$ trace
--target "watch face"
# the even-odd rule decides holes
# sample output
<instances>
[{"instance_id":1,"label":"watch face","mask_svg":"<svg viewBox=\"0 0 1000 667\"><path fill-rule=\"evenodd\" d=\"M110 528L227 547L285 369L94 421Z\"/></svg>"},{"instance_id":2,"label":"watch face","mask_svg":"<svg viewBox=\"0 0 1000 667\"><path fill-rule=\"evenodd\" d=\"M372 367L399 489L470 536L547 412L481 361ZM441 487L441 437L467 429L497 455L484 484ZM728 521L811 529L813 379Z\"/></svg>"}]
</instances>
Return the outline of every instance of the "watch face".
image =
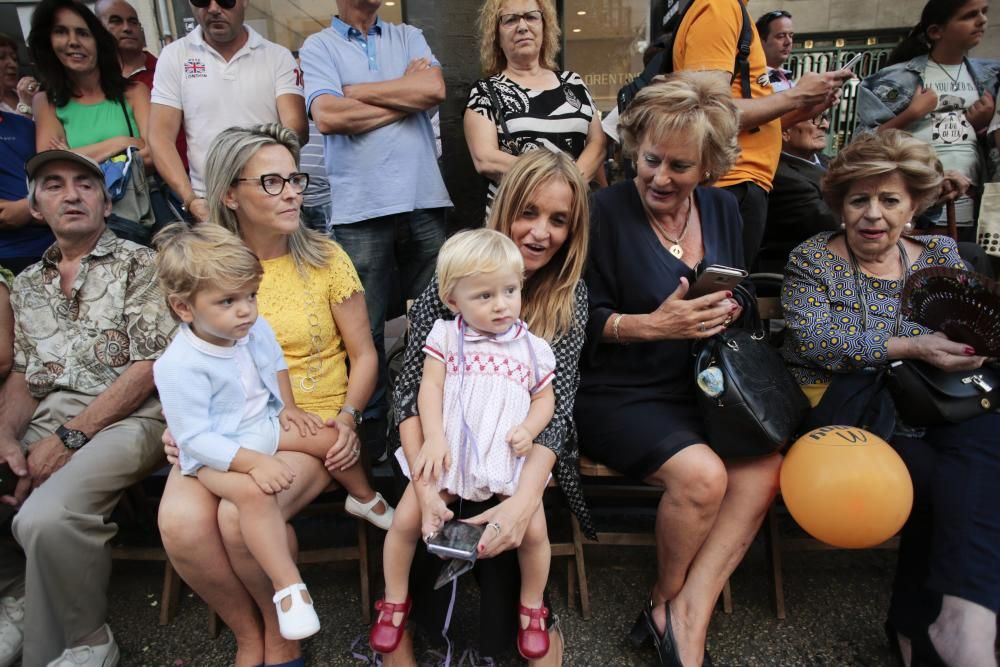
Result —
<instances>
[{"instance_id":1,"label":"watch face","mask_svg":"<svg viewBox=\"0 0 1000 667\"><path fill-rule=\"evenodd\" d=\"M66 429L60 434L60 437L66 447L75 450L81 448L87 441L87 437L82 431Z\"/></svg>"}]
</instances>

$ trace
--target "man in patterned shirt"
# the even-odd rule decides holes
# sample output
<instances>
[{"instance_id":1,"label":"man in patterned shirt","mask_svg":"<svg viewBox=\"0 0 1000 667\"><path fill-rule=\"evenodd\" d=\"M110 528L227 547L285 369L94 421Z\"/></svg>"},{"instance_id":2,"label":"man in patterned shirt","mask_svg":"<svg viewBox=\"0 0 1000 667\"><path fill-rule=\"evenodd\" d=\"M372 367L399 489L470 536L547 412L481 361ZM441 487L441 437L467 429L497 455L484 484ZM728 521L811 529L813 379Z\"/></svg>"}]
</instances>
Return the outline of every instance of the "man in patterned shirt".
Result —
<instances>
[{"instance_id":1,"label":"man in patterned shirt","mask_svg":"<svg viewBox=\"0 0 1000 667\"><path fill-rule=\"evenodd\" d=\"M164 424L154 390L152 367L175 328L157 286L153 251L116 237L104 225L112 206L98 163L69 151L42 151L26 163L31 216L49 224L57 242L15 279L11 299L16 318L14 370L0 389L0 458L18 479L14 492L0 499L13 508L0 514L0 521L16 510L11 530L21 548L8 541L0 542L0 591L8 619L23 619L22 623L9 622L0 629L0 664L8 664L23 646L24 665L112 665L118 663L118 648L105 621L111 560L108 544L117 530L109 517L123 490L142 479L164 460L160 440Z\"/></svg>"}]
</instances>

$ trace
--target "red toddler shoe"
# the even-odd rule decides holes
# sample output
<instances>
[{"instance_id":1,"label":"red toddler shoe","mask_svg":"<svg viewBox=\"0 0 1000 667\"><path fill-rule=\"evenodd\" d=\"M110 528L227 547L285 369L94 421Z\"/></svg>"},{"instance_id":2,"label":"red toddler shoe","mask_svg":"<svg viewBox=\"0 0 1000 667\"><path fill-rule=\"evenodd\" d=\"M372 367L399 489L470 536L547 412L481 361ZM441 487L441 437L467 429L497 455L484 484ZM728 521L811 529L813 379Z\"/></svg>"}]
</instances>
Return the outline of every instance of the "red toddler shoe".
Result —
<instances>
[{"instance_id":1,"label":"red toddler shoe","mask_svg":"<svg viewBox=\"0 0 1000 667\"><path fill-rule=\"evenodd\" d=\"M391 603L381 599L376 602L375 609L382 613L370 631L369 643L372 649L378 653L387 654L396 650L402 638L411 606L411 598L408 596L404 603ZM396 612L401 612L403 616L398 626L393 624L393 617Z\"/></svg>"},{"instance_id":2,"label":"red toddler shoe","mask_svg":"<svg viewBox=\"0 0 1000 667\"><path fill-rule=\"evenodd\" d=\"M529 617L528 628L521 628L519 621L518 638L518 650L521 656L528 660L543 658L549 652L549 634L543 620L549 616L549 611L544 605L534 609L519 605L519 614Z\"/></svg>"}]
</instances>

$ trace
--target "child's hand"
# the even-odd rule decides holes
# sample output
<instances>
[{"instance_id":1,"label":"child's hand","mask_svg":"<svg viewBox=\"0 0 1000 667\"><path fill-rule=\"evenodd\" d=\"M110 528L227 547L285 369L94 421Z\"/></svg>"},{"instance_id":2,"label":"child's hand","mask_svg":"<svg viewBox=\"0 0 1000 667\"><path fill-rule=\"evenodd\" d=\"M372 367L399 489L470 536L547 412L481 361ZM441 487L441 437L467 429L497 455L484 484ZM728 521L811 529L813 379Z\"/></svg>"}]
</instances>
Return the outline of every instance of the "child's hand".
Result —
<instances>
[{"instance_id":1,"label":"child's hand","mask_svg":"<svg viewBox=\"0 0 1000 667\"><path fill-rule=\"evenodd\" d=\"M448 509L444 501L436 491L426 494L425 500L420 503L421 519L421 534L425 540L431 535L441 530L446 522L450 520L454 517L454 513Z\"/></svg>"},{"instance_id":2,"label":"child's hand","mask_svg":"<svg viewBox=\"0 0 1000 667\"><path fill-rule=\"evenodd\" d=\"M275 494L290 487L295 476L294 471L283 461L273 456L261 455L260 460L247 472L264 493Z\"/></svg>"},{"instance_id":3,"label":"child's hand","mask_svg":"<svg viewBox=\"0 0 1000 667\"><path fill-rule=\"evenodd\" d=\"M296 406L288 406L283 409L279 415L279 421L284 431L289 431L293 425L298 428L300 436L315 435L319 430L325 426L324 422L318 415L304 411Z\"/></svg>"},{"instance_id":4,"label":"child's hand","mask_svg":"<svg viewBox=\"0 0 1000 667\"><path fill-rule=\"evenodd\" d=\"M506 441L513 450L516 456L526 456L533 445L533 439L531 435L524 425L520 424L512 428L508 433L506 437Z\"/></svg>"},{"instance_id":5,"label":"child's hand","mask_svg":"<svg viewBox=\"0 0 1000 667\"><path fill-rule=\"evenodd\" d=\"M412 473L412 478L415 482L424 478L436 481L451 465L451 457L447 442L443 436L425 440L416 460Z\"/></svg>"}]
</instances>

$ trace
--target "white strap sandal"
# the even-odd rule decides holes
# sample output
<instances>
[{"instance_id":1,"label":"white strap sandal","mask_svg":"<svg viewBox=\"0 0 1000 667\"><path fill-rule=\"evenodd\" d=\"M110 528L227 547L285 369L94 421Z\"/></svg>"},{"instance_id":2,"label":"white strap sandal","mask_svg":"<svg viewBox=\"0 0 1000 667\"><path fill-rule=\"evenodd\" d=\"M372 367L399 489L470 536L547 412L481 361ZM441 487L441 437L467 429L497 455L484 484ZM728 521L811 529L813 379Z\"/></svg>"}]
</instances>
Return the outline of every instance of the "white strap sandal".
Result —
<instances>
[{"instance_id":1,"label":"white strap sandal","mask_svg":"<svg viewBox=\"0 0 1000 667\"><path fill-rule=\"evenodd\" d=\"M348 494L345 504L345 509L348 513L363 519L375 526L386 531L390 528L395 510L388 504L380 493L376 492L375 497L367 503L363 503L352 496ZM386 511L382 514L378 514L373 510L379 503L383 503Z\"/></svg>"},{"instance_id":2,"label":"white strap sandal","mask_svg":"<svg viewBox=\"0 0 1000 667\"><path fill-rule=\"evenodd\" d=\"M320 622L311 601L306 599L307 588L304 583L297 583L275 592L273 599L276 609L280 633L283 638L290 640L301 640L318 632L320 628ZM281 601L290 597L290 605L287 611L283 610Z\"/></svg>"}]
</instances>

